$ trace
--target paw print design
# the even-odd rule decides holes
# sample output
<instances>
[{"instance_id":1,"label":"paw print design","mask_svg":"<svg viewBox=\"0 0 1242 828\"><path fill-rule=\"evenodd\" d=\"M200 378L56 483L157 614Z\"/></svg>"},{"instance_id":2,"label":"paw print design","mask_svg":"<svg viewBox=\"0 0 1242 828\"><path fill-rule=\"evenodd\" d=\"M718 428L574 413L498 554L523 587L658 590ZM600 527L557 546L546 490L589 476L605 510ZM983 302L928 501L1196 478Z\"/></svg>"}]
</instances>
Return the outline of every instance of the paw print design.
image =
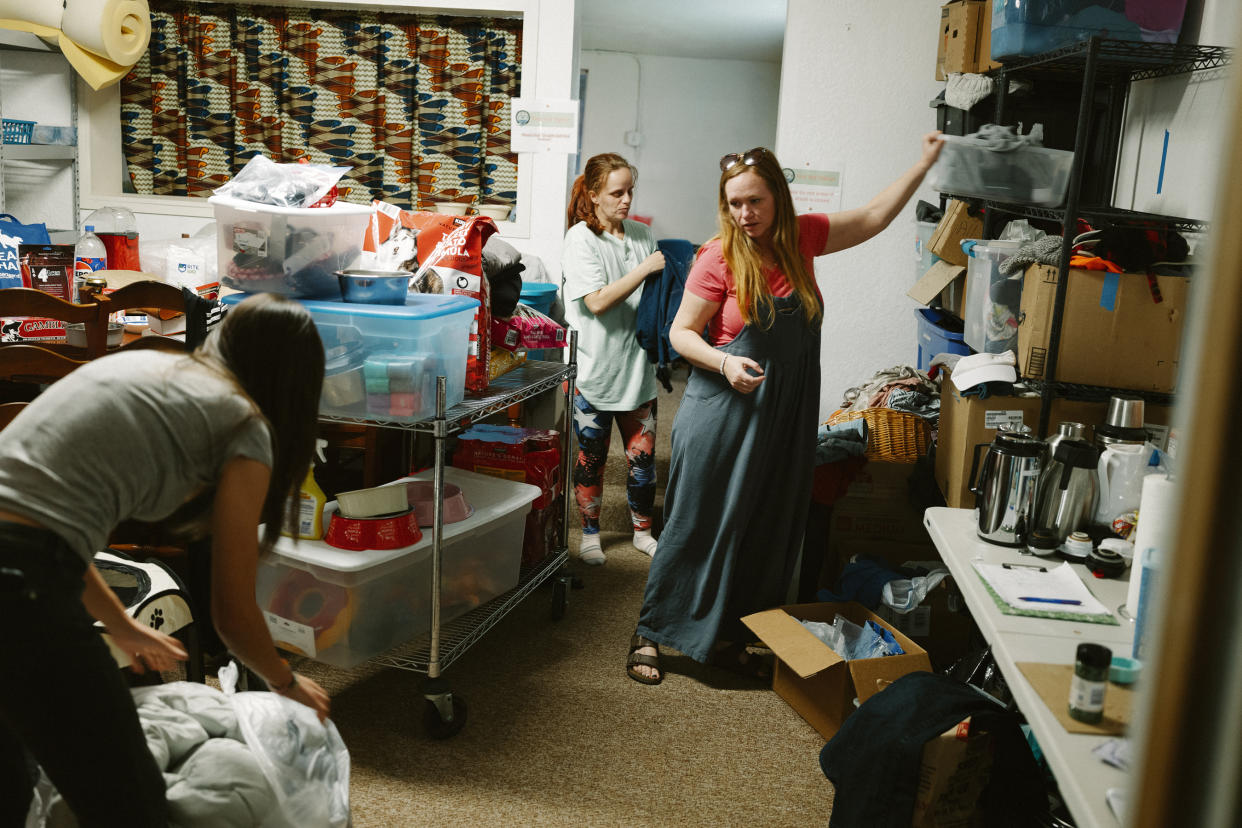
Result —
<instances>
[{"instance_id":1,"label":"paw print design","mask_svg":"<svg viewBox=\"0 0 1242 828\"><path fill-rule=\"evenodd\" d=\"M159 608L154 608L149 624L152 628L158 630L164 625L165 621L162 610Z\"/></svg>"}]
</instances>

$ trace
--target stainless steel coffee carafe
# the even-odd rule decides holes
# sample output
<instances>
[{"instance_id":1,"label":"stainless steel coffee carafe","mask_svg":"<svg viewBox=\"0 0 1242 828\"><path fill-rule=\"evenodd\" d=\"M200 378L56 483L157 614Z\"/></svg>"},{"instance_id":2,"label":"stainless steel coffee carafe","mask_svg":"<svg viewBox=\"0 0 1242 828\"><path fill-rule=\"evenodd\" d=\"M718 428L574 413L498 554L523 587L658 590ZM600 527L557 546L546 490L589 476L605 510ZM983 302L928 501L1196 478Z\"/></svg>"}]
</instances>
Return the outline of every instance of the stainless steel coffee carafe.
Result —
<instances>
[{"instance_id":1,"label":"stainless steel coffee carafe","mask_svg":"<svg viewBox=\"0 0 1242 828\"><path fill-rule=\"evenodd\" d=\"M1028 435L1011 432L999 432L991 444L979 444L975 449L970 478L972 482L971 490L976 496L977 535L983 540L1000 545L1016 547L1024 546L1035 515L1036 494L1046 446L1043 441ZM985 447L987 451L980 464L980 454Z\"/></svg>"},{"instance_id":2,"label":"stainless steel coffee carafe","mask_svg":"<svg viewBox=\"0 0 1242 828\"><path fill-rule=\"evenodd\" d=\"M1034 528L1049 530L1061 544L1075 530L1086 530L1091 523L1097 503L1099 489L1096 470L1098 451L1086 440L1061 439L1054 450L1053 456L1041 473L1036 499Z\"/></svg>"}]
</instances>

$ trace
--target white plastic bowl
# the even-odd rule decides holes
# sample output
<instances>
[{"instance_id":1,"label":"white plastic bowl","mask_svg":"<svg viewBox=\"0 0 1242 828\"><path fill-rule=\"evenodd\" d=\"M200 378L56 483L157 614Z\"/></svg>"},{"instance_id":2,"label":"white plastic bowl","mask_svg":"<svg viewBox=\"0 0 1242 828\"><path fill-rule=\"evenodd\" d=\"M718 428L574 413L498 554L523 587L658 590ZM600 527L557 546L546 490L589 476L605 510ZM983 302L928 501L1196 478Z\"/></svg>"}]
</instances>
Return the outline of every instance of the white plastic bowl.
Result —
<instances>
[{"instance_id":1,"label":"white plastic bowl","mask_svg":"<svg viewBox=\"0 0 1242 828\"><path fill-rule=\"evenodd\" d=\"M434 202L434 211L441 214L454 215L465 215L469 205L464 203L452 202Z\"/></svg>"},{"instance_id":2,"label":"white plastic bowl","mask_svg":"<svg viewBox=\"0 0 1242 828\"><path fill-rule=\"evenodd\" d=\"M511 207L507 205L487 205L485 204L478 207L479 213L496 221L504 221L508 219L511 211Z\"/></svg>"},{"instance_id":3,"label":"white plastic bowl","mask_svg":"<svg viewBox=\"0 0 1242 828\"><path fill-rule=\"evenodd\" d=\"M67 323L66 328L66 342L69 346L83 348L87 346L85 327L85 323ZM106 345L110 348L120 346L124 335L125 327L122 323L109 322Z\"/></svg>"},{"instance_id":4,"label":"white plastic bowl","mask_svg":"<svg viewBox=\"0 0 1242 828\"><path fill-rule=\"evenodd\" d=\"M367 518L407 511L410 507L407 501L405 487L394 485L342 492L337 495L337 502L341 514L348 518Z\"/></svg>"}]
</instances>

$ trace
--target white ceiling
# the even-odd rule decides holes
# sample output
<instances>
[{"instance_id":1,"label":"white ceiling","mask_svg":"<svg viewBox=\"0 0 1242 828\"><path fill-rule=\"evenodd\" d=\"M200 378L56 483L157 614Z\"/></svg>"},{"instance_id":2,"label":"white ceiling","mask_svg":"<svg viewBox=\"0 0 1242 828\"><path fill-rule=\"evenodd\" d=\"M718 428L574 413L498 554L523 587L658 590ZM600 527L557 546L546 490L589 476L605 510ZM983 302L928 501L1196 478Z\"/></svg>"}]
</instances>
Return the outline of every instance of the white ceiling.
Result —
<instances>
[{"instance_id":1,"label":"white ceiling","mask_svg":"<svg viewBox=\"0 0 1242 828\"><path fill-rule=\"evenodd\" d=\"M780 62L786 14L786 0L581 0L581 48L585 50L605 50L682 57Z\"/></svg>"}]
</instances>

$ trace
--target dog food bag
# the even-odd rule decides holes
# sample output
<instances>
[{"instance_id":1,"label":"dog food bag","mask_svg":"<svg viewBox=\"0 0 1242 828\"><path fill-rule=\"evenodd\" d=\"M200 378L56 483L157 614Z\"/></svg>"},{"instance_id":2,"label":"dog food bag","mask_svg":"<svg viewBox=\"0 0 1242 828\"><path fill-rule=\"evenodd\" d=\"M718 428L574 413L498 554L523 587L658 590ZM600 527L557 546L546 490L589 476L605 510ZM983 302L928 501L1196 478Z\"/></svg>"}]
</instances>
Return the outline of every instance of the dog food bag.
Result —
<instances>
[{"instance_id":1,"label":"dog food bag","mask_svg":"<svg viewBox=\"0 0 1242 828\"><path fill-rule=\"evenodd\" d=\"M482 251L486 241L498 230L490 218L479 216L456 216L417 211L408 211L381 201L374 201L375 210L363 244L364 252L372 255L372 266L383 269L404 269L412 272L411 289L423 293L467 296L479 300L480 304L471 326L465 386L470 391L485 391L490 381L488 366L491 343L491 318L488 282L484 275Z\"/></svg>"},{"instance_id":2,"label":"dog food bag","mask_svg":"<svg viewBox=\"0 0 1242 828\"><path fill-rule=\"evenodd\" d=\"M492 343L493 347L507 350L556 348L565 346L565 328L538 310L518 302L512 316L505 318L493 317L491 329Z\"/></svg>"}]
</instances>

